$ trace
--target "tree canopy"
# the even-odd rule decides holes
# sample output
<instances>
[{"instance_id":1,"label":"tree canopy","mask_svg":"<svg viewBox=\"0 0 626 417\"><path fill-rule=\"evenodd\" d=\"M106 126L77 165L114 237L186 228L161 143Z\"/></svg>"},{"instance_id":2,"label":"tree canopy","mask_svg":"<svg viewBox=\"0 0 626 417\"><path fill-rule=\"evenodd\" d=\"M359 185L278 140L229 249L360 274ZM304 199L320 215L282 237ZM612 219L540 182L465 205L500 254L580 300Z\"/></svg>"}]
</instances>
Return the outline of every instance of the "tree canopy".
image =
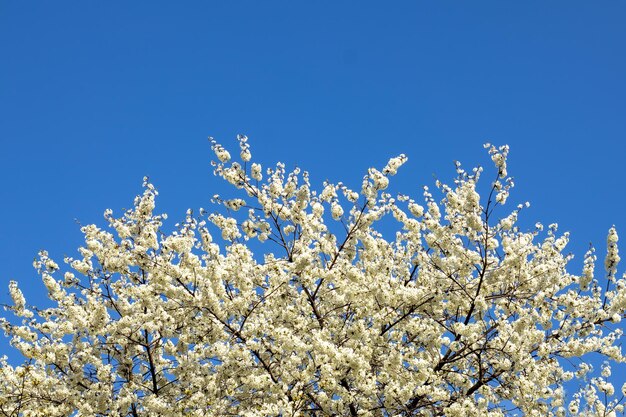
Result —
<instances>
[{"instance_id":1,"label":"tree canopy","mask_svg":"<svg viewBox=\"0 0 626 417\"><path fill-rule=\"evenodd\" d=\"M116 217L110 209L105 212L107 227L82 226L85 242L76 258L66 258L62 268L43 250L34 264L46 288L52 307L38 308L27 303L15 281L8 287L13 301L0 325L24 360L18 367L5 357L0 362L0 416L510 416L621 415L626 386L615 386L610 364L626 361L619 344L626 308L626 277L616 274L619 260L616 229L609 230L603 275L596 277L594 249L585 254L583 271L577 275L566 268L572 256L564 252L570 235L539 224L532 230L523 230L516 224L524 205L508 208L507 201L514 184L507 170L508 146L485 145L495 168L465 170L458 162L454 183L436 182L436 189L424 188L423 196L393 195L386 191L391 178L408 159L403 154L393 158L381 169L369 168L359 190L327 181L316 191L306 173L297 168L289 173L281 162L269 170L252 161L246 136L238 136L240 156L235 162L226 148L212 140L214 173L233 185L237 198L214 196L215 211L195 213L191 210L170 234L162 226L167 216L155 213L156 188L146 180L133 208ZM601 369L594 370L586 358L593 353L607 358ZM491 175L485 196L478 193L484 175Z\"/></svg>"}]
</instances>

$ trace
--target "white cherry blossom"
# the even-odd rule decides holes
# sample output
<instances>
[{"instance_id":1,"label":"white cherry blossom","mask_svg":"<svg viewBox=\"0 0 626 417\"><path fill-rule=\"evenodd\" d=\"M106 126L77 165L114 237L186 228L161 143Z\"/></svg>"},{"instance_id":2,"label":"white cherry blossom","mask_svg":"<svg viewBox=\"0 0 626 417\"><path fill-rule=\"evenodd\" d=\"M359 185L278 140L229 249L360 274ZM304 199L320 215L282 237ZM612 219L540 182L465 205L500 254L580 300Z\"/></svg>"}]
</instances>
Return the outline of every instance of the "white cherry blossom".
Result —
<instances>
[{"instance_id":1,"label":"white cherry blossom","mask_svg":"<svg viewBox=\"0 0 626 417\"><path fill-rule=\"evenodd\" d=\"M307 173L297 168L289 173L282 162L266 170L253 159L247 137L238 135L240 161L231 161L231 152L211 138L214 173L232 185L232 195L214 197L216 212L189 211L170 233L164 215L155 214L157 191L147 179L131 210L117 215L111 210L105 211L106 227L91 225L81 228L86 243L60 267L44 250L35 262L52 307L44 309L30 306L14 280L8 285L12 303L0 324L23 361L0 357L0 416L309 416L622 416L626 384L612 365L626 360L619 347L626 304L626 277L619 276L618 231L609 229L604 275L596 275L593 247L585 255L581 274L568 270L568 233L559 233L556 224L525 231L517 223L528 203L506 209L514 184L507 170L508 146L485 146L495 166L488 194L479 195L482 167L467 171L457 162L455 182L424 189L423 198L388 194L389 180L408 159L403 155L391 158L383 169L369 168L358 192L341 183L312 184ZM586 362L591 352L607 360L597 371Z\"/></svg>"}]
</instances>

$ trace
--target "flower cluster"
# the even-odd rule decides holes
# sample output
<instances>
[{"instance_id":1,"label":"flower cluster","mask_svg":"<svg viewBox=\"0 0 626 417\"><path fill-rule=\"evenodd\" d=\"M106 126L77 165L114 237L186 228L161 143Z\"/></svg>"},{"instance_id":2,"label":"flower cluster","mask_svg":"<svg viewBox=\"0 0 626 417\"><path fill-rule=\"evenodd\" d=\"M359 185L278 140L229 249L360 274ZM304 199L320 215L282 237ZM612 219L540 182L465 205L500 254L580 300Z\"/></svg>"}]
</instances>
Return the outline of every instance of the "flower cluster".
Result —
<instances>
[{"instance_id":1,"label":"flower cluster","mask_svg":"<svg viewBox=\"0 0 626 417\"><path fill-rule=\"evenodd\" d=\"M620 321L626 312L626 276L618 277L617 230L609 230L605 277L596 277L594 249L586 254L581 275L572 274L566 267L572 256L563 253L570 237L553 226L523 232L516 223L525 204L503 211L514 182L507 172L508 147L486 146L497 171L487 198L477 192L483 168L466 171L457 163L457 179L450 185L437 181L437 190L424 189L423 201L387 192L390 179L407 160L404 154L391 159L383 169L369 168L359 190L328 182L315 190L307 173L297 168L289 173L281 163L266 170L253 160L246 136L239 135L240 161L232 161L230 151L212 139L214 173L233 185L234 198L213 197L219 211L195 215L191 210L170 234L163 230L164 215L154 214L157 191L146 179L133 208L116 217L110 209L105 212L107 227L84 226L85 245L61 267L42 251L35 264L53 306L42 310L28 305L16 282L10 282L11 312L0 324L24 359L23 365L0 358L0 415L11 416L486 416L524 415L533 416L613 416L622 413L626 386L615 380L610 364L626 360L620 349ZM585 361L590 353L603 355L607 362L597 373ZM390 224L397 224L394 235L388 234ZM578 393L568 390L578 380Z\"/></svg>"}]
</instances>

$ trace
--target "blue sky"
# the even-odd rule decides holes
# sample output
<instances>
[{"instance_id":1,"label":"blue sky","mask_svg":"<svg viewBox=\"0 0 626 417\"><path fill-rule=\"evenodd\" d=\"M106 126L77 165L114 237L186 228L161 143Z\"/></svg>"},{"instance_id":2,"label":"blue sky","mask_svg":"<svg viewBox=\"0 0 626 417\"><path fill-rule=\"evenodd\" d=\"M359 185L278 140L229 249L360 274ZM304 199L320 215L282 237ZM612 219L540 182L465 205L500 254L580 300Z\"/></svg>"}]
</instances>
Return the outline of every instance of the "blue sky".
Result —
<instances>
[{"instance_id":1,"label":"blue sky","mask_svg":"<svg viewBox=\"0 0 626 417\"><path fill-rule=\"evenodd\" d=\"M569 1L395 2L229 2L6 2L0 3L0 179L0 303L8 302L8 280L20 280L30 301L37 302L44 290L30 264L39 249L46 249L58 260L73 253L82 240L78 224L103 223L102 212L108 207L119 213L140 190L142 177L148 174L161 193L157 206L175 222L187 208L208 207L210 196L225 189L211 174L208 135L234 147L236 133L248 134L255 158L267 165L279 161L311 171L314 181L331 180L357 185L368 166L383 166L388 158L402 152L410 157L395 181L397 191L418 195L423 185L453 177L455 159L469 166L489 164L482 143L510 144L510 173L517 179L511 202L531 201L532 206L522 217L527 224L557 222L572 233L571 249L580 259L590 241L604 254L606 231L614 223L626 238L626 174L623 163L626 152L626 3Z\"/></svg>"}]
</instances>

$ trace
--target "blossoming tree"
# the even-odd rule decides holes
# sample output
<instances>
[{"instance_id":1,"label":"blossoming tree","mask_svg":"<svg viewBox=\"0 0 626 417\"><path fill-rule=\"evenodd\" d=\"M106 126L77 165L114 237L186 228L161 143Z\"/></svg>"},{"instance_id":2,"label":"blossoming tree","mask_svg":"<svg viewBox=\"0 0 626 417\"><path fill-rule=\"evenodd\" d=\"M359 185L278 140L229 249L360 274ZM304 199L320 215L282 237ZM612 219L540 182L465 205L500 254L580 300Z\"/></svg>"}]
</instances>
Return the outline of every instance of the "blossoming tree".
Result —
<instances>
[{"instance_id":1,"label":"blossoming tree","mask_svg":"<svg viewBox=\"0 0 626 417\"><path fill-rule=\"evenodd\" d=\"M558 234L555 225L524 232L516 224L522 205L507 211L504 207L513 182L507 171L507 147L486 146L495 166L494 179L483 198L476 191L483 169L467 172L457 163L457 178L451 186L437 182L437 197L425 189L423 200L385 192L390 179L407 159L403 154L390 160L382 170L369 169L358 192L338 182L313 191L306 172L286 172L284 164L265 170L252 160L246 137L240 136L240 162L232 162L229 152L213 140L215 173L236 187L240 199L213 198L223 208L212 214L195 216L190 210L174 232L165 235L161 228L165 215L154 214L156 190L147 180L132 209L117 217L109 210L104 214L110 228L84 226L85 244L77 258L65 258L65 272L43 251L35 263L51 300L51 308L30 307L14 281L9 288L13 302L1 324L25 362L13 367L5 356L0 363L0 416L496 416L511 415L546 416L585 415L610 416L622 413L623 387L614 388L610 364L625 361L618 344L622 333L618 325L626 310L626 278L617 276L618 255L616 230L610 229L604 276L594 277L594 251L586 253L582 274L576 276L565 269L571 256L563 254L569 234ZM588 363L589 354L603 355L607 361L596 373ZM380 223L384 216L392 216L397 227L391 239Z\"/></svg>"}]
</instances>

